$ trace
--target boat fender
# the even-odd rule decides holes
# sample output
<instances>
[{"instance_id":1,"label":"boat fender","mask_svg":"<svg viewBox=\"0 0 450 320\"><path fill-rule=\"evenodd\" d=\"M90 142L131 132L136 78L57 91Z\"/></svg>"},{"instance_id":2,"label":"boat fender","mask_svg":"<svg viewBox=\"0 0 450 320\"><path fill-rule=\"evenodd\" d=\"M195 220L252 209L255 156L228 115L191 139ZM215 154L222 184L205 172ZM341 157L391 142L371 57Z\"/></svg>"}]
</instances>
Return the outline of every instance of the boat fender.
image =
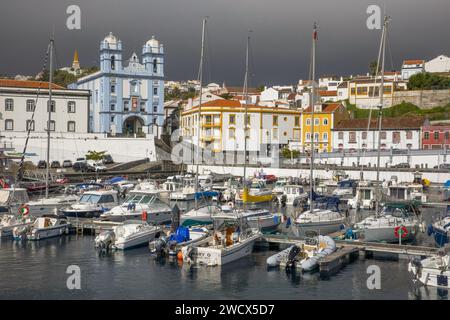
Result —
<instances>
[{"instance_id":1,"label":"boat fender","mask_svg":"<svg viewBox=\"0 0 450 320\"><path fill-rule=\"evenodd\" d=\"M143 211L141 216L142 220L143 221L147 221L147 216L148 218L147 211Z\"/></svg>"},{"instance_id":2,"label":"boat fender","mask_svg":"<svg viewBox=\"0 0 450 320\"><path fill-rule=\"evenodd\" d=\"M180 261L183 261L183 255L181 251L178 251L177 255L177 259Z\"/></svg>"}]
</instances>

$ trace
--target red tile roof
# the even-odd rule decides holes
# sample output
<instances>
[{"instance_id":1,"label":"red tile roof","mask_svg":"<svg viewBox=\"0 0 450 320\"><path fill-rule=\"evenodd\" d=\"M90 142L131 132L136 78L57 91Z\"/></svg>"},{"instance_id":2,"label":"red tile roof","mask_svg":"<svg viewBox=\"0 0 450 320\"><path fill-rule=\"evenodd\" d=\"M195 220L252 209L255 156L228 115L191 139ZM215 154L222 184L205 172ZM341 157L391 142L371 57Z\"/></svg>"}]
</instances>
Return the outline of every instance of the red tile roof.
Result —
<instances>
[{"instance_id":1,"label":"red tile roof","mask_svg":"<svg viewBox=\"0 0 450 320\"><path fill-rule=\"evenodd\" d=\"M425 118L423 117L414 117L408 116L406 117L384 118L382 120L382 129L419 129L424 124ZM335 126L334 130L366 130L368 126L368 119L345 119L338 122ZM370 130L378 130L378 119L371 119L370 126Z\"/></svg>"},{"instance_id":2,"label":"red tile roof","mask_svg":"<svg viewBox=\"0 0 450 320\"><path fill-rule=\"evenodd\" d=\"M49 82L39 81L20 80L4 79L0 79L0 87L10 87L21 88L44 89L48 89L49 87ZM52 85L52 89L67 89L63 87L53 83Z\"/></svg>"},{"instance_id":3,"label":"red tile roof","mask_svg":"<svg viewBox=\"0 0 450 320\"><path fill-rule=\"evenodd\" d=\"M327 104L322 104L322 111L320 112L314 112L317 113L331 113L335 111L341 106L344 106L340 103L325 103ZM311 107L308 107L308 108L304 110L304 113L311 113Z\"/></svg>"},{"instance_id":4,"label":"red tile roof","mask_svg":"<svg viewBox=\"0 0 450 320\"><path fill-rule=\"evenodd\" d=\"M423 64L424 62L424 60L404 60L403 63L403 65L410 65Z\"/></svg>"},{"instance_id":5,"label":"red tile roof","mask_svg":"<svg viewBox=\"0 0 450 320\"><path fill-rule=\"evenodd\" d=\"M328 91L324 90L325 91L319 91L319 95L323 97L326 96L337 96L337 91L333 90Z\"/></svg>"}]
</instances>

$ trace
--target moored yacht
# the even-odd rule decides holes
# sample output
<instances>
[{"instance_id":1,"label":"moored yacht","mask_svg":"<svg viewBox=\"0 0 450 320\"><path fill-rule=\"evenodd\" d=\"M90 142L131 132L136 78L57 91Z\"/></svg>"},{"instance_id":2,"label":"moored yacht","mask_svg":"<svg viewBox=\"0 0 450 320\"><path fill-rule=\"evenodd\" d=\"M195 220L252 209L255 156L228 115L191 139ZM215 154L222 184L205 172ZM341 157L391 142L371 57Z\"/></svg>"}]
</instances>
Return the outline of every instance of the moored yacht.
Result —
<instances>
[{"instance_id":1,"label":"moored yacht","mask_svg":"<svg viewBox=\"0 0 450 320\"><path fill-rule=\"evenodd\" d=\"M68 207L61 209L61 213L68 217L87 218L95 218L100 217L101 214L107 211L118 204L118 192L115 190L99 190L97 191L87 191L83 193L77 202L73 204Z\"/></svg>"},{"instance_id":2,"label":"moored yacht","mask_svg":"<svg viewBox=\"0 0 450 320\"><path fill-rule=\"evenodd\" d=\"M68 234L70 225L68 223L66 218L58 216L53 215L45 216L36 218L32 224L24 226L18 226L13 229L13 235L14 239L19 240L40 240L48 238L60 236L64 234Z\"/></svg>"},{"instance_id":3,"label":"moored yacht","mask_svg":"<svg viewBox=\"0 0 450 320\"><path fill-rule=\"evenodd\" d=\"M159 198L159 191L149 190L131 190L122 204L114 207L100 216L102 220L116 221L137 220L142 219L144 214L146 215L145 219L149 222L156 224L161 224L171 220L171 210L170 206Z\"/></svg>"},{"instance_id":4,"label":"moored yacht","mask_svg":"<svg viewBox=\"0 0 450 320\"><path fill-rule=\"evenodd\" d=\"M415 279L424 285L429 286L441 288L448 289L450 288L450 284L448 280L450 276L450 262L449 247L444 248L439 250L437 254L431 257L421 260L416 259L411 261L408 265L408 271L412 273Z\"/></svg>"}]
</instances>

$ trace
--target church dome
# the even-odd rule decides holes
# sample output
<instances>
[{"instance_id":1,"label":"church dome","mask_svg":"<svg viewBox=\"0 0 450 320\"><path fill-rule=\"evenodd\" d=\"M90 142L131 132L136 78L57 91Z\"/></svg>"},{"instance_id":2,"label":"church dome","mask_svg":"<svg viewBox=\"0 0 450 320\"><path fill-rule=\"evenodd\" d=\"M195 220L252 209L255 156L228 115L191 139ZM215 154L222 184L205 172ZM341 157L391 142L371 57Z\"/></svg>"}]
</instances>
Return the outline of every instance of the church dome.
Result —
<instances>
[{"instance_id":1,"label":"church dome","mask_svg":"<svg viewBox=\"0 0 450 320\"><path fill-rule=\"evenodd\" d=\"M110 32L109 35L104 38L104 41L108 42L111 45L116 45L118 42L119 41L117 37L112 34L112 32Z\"/></svg>"},{"instance_id":2,"label":"church dome","mask_svg":"<svg viewBox=\"0 0 450 320\"><path fill-rule=\"evenodd\" d=\"M159 41L154 38L156 37L152 36L152 38L146 42L146 45L152 47L159 47Z\"/></svg>"}]
</instances>

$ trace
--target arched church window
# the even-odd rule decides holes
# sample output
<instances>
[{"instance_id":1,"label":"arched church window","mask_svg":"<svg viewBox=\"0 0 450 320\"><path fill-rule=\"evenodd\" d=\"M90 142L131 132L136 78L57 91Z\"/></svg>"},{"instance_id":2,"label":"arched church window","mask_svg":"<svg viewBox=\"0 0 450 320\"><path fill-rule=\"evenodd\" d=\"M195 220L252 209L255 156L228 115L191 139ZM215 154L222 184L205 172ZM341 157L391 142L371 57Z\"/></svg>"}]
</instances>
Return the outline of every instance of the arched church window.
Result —
<instances>
[{"instance_id":1,"label":"arched church window","mask_svg":"<svg viewBox=\"0 0 450 320\"><path fill-rule=\"evenodd\" d=\"M153 72L156 73L157 71L157 59L154 59L153 62Z\"/></svg>"},{"instance_id":2,"label":"arched church window","mask_svg":"<svg viewBox=\"0 0 450 320\"><path fill-rule=\"evenodd\" d=\"M115 70L115 56L111 56L111 69L114 70Z\"/></svg>"}]
</instances>

